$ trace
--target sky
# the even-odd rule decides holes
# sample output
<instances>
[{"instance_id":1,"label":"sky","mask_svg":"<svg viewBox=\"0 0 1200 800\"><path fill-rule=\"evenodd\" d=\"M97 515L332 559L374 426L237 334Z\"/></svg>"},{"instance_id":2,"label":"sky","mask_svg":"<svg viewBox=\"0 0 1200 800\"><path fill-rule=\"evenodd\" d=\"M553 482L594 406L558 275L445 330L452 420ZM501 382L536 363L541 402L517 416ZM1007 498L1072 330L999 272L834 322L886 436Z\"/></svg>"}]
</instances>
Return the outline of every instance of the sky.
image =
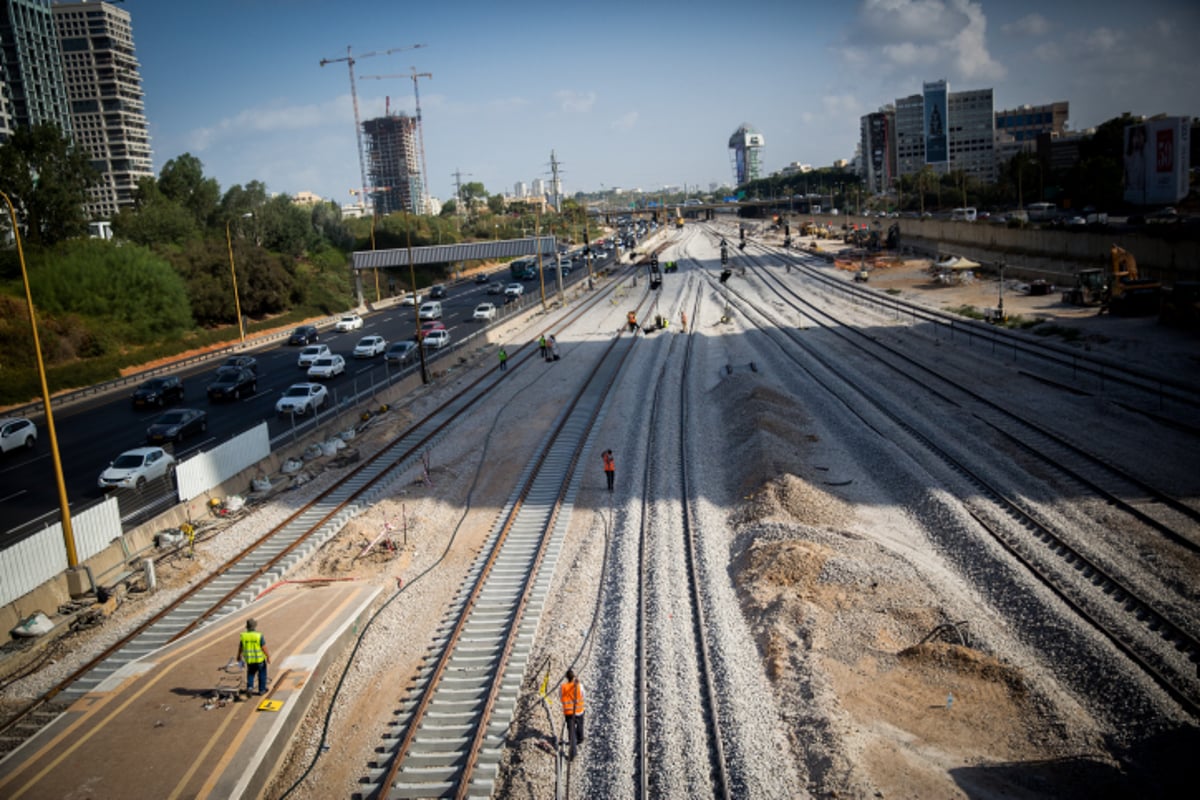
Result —
<instances>
[{"instance_id":1,"label":"sky","mask_svg":"<svg viewBox=\"0 0 1200 800\"><path fill-rule=\"evenodd\" d=\"M551 151L559 162L564 192L733 184L728 138L745 122L763 134L765 174L795 162L821 167L854 156L861 116L922 89L922 82L946 78L952 91L993 87L995 110L1060 101L1070 102L1069 128L1080 131L1122 114L1200 115L1200 3L1190 0L1124 2L1061 0L864 0L860 2L657 0L596 2L331 0L127 0L121 6L131 14L157 173L168 160L190 152L224 190L258 179L273 193L311 192L344 204L361 183L347 55L353 57L361 120L381 116L387 110L415 113L412 71L433 75L418 81L430 192L443 200L454 196L455 172L493 193L513 191L515 182L550 178Z\"/></svg>"}]
</instances>

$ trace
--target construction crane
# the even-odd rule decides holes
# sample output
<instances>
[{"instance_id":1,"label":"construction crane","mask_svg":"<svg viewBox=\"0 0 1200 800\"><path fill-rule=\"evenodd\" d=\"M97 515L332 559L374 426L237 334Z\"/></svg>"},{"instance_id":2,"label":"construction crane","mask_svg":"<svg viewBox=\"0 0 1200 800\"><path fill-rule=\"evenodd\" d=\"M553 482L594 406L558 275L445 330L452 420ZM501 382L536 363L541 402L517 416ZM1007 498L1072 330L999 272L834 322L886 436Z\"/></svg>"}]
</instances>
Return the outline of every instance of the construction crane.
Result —
<instances>
[{"instance_id":1,"label":"construction crane","mask_svg":"<svg viewBox=\"0 0 1200 800\"><path fill-rule=\"evenodd\" d=\"M417 73L415 67L410 67L411 72L406 74L361 76L365 79L394 79L411 77L414 86L415 114L421 174L421 213L429 213L428 175L423 137L423 125L419 95L418 78L425 78L432 79L432 73Z\"/></svg>"},{"instance_id":2,"label":"construction crane","mask_svg":"<svg viewBox=\"0 0 1200 800\"><path fill-rule=\"evenodd\" d=\"M355 126L355 139L360 169L360 178L362 190L362 199L365 208L365 201L367 184L365 162L362 142L360 118L354 70L354 66L357 59L351 54L351 46L347 46L347 57L320 60L320 67L331 63L346 62L348 67ZM361 55L356 58L364 58L379 55L387 55L398 52L421 48L427 46L423 44L389 49L381 53L373 51Z\"/></svg>"}]
</instances>

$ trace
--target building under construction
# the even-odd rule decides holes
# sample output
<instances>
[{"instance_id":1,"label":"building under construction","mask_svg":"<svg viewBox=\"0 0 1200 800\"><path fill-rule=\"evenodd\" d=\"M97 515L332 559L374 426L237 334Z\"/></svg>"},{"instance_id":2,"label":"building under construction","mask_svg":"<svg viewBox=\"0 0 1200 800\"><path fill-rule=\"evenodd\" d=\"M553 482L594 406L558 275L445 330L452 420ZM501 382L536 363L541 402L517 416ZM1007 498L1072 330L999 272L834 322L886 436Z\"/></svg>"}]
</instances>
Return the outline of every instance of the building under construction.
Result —
<instances>
[{"instance_id":1,"label":"building under construction","mask_svg":"<svg viewBox=\"0 0 1200 800\"><path fill-rule=\"evenodd\" d=\"M367 151L366 156L370 186L366 188L372 199L376 214L386 214L398 211L419 214L423 189L421 182L419 155L416 140L417 120L403 113L396 113L365 121L363 127Z\"/></svg>"}]
</instances>

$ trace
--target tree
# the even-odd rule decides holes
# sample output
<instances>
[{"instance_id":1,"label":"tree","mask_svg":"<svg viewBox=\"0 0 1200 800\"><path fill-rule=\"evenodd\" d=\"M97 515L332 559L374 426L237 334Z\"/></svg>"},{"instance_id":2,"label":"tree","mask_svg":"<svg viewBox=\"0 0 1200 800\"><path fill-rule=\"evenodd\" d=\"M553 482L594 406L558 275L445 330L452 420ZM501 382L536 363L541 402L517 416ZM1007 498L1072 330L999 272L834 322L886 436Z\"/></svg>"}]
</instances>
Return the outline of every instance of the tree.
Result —
<instances>
[{"instance_id":1,"label":"tree","mask_svg":"<svg viewBox=\"0 0 1200 800\"><path fill-rule=\"evenodd\" d=\"M43 123L30 128L18 128L0 149L0 185L11 199L26 239L33 244L49 245L69 238L86 235L88 222L84 208L88 200L88 190L98 178L87 155L74 146L55 124ZM11 225L9 214L2 214L4 229Z\"/></svg>"},{"instance_id":2,"label":"tree","mask_svg":"<svg viewBox=\"0 0 1200 800\"><path fill-rule=\"evenodd\" d=\"M490 211L494 214L502 214L505 209L505 197L501 194L493 194L487 198L487 204Z\"/></svg>"},{"instance_id":3,"label":"tree","mask_svg":"<svg viewBox=\"0 0 1200 800\"><path fill-rule=\"evenodd\" d=\"M451 198L444 203L439 216L446 217L454 216L457 212L458 206L456 199Z\"/></svg>"},{"instance_id":4,"label":"tree","mask_svg":"<svg viewBox=\"0 0 1200 800\"><path fill-rule=\"evenodd\" d=\"M159 189L156 178L146 177L140 180L134 194L134 204L132 208L123 208L113 220L113 231L117 238L146 246L180 245L199 235L200 230L191 213L181 204L165 197Z\"/></svg>"},{"instance_id":5,"label":"tree","mask_svg":"<svg viewBox=\"0 0 1200 800\"><path fill-rule=\"evenodd\" d=\"M157 185L163 196L180 204L190 212L198 225L202 227L208 227L214 223L220 195L219 184L214 178L204 178L202 161L190 154L186 153L168 161L161 170Z\"/></svg>"}]
</instances>

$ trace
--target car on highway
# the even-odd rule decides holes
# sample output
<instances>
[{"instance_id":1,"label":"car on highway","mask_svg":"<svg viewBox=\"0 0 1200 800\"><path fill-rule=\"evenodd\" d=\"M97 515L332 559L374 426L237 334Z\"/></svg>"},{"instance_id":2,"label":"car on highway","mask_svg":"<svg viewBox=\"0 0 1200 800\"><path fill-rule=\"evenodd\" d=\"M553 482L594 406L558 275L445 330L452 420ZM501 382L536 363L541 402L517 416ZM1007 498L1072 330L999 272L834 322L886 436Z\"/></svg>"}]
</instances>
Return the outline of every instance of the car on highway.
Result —
<instances>
[{"instance_id":1,"label":"car on highway","mask_svg":"<svg viewBox=\"0 0 1200 800\"><path fill-rule=\"evenodd\" d=\"M445 284L436 284L431 287L429 297L432 299L442 299L447 297L447 290Z\"/></svg>"},{"instance_id":2,"label":"car on highway","mask_svg":"<svg viewBox=\"0 0 1200 800\"><path fill-rule=\"evenodd\" d=\"M406 340L392 343L389 347L385 354L385 359L391 364L398 365L402 365L412 360L417 355L417 343L411 340Z\"/></svg>"},{"instance_id":3,"label":"car on highway","mask_svg":"<svg viewBox=\"0 0 1200 800\"><path fill-rule=\"evenodd\" d=\"M134 449L121 453L99 477L97 483L101 489L132 488L141 488L149 481L168 476L173 472L176 464L175 459L161 448L154 446Z\"/></svg>"},{"instance_id":4,"label":"car on highway","mask_svg":"<svg viewBox=\"0 0 1200 800\"><path fill-rule=\"evenodd\" d=\"M509 283L504 290L505 297L518 298L524 294L524 286L519 283Z\"/></svg>"},{"instance_id":5,"label":"car on highway","mask_svg":"<svg viewBox=\"0 0 1200 800\"><path fill-rule=\"evenodd\" d=\"M421 320L431 320L440 319L443 314L442 304L437 301L431 301L422 304L418 311L418 318Z\"/></svg>"},{"instance_id":6,"label":"car on highway","mask_svg":"<svg viewBox=\"0 0 1200 800\"><path fill-rule=\"evenodd\" d=\"M313 363L309 368L307 372L308 377L313 378L329 379L344 373L345 369L345 360L343 356L335 354L319 357Z\"/></svg>"},{"instance_id":7,"label":"car on highway","mask_svg":"<svg viewBox=\"0 0 1200 800\"><path fill-rule=\"evenodd\" d=\"M152 444L167 442L179 443L187 437L206 432L207 428L207 412L199 409L178 408L167 411L152 421L146 432L146 441Z\"/></svg>"},{"instance_id":8,"label":"car on highway","mask_svg":"<svg viewBox=\"0 0 1200 800\"><path fill-rule=\"evenodd\" d=\"M500 295L504 293L504 285L500 282L496 281L489 284L487 292L490 295Z\"/></svg>"},{"instance_id":9,"label":"car on highway","mask_svg":"<svg viewBox=\"0 0 1200 800\"><path fill-rule=\"evenodd\" d=\"M362 337L352 352L355 358L371 358L385 352L387 348L387 342L382 336L374 335Z\"/></svg>"},{"instance_id":10,"label":"car on highway","mask_svg":"<svg viewBox=\"0 0 1200 800\"><path fill-rule=\"evenodd\" d=\"M402 298L400 304L407 306L417 306L423 301L423 295L419 293L410 293L405 294Z\"/></svg>"},{"instance_id":11,"label":"car on highway","mask_svg":"<svg viewBox=\"0 0 1200 800\"><path fill-rule=\"evenodd\" d=\"M431 331L424 335L422 341L423 346L427 349L440 349L449 344L450 336L448 331L444 329L440 329Z\"/></svg>"},{"instance_id":12,"label":"car on highway","mask_svg":"<svg viewBox=\"0 0 1200 800\"><path fill-rule=\"evenodd\" d=\"M316 383L300 383L290 386L276 404L276 412L282 415L290 414L303 415L319 409L324 406L328 398L328 391L324 385Z\"/></svg>"},{"instance_id":13,"label":"car on highway","mask_svg":"<svg viewBox=\"0 0 1200 800\"><path fill-rule=\"evenodd\" d=\"M240 400L243 395L253 395L256 390L257 376L249 369L234 367L221 367L206 388L206 392L210 402L225 400Z\"/></svg>"},{"instance_id":14,"label":"car on highway","mask_svg":"<svg viewBox=\"0 0 1200 800\"><path fill-rule=\"evenodd\" d=\"M35 446L37 438L37 430L33 422L25 418L6 418L0 420L0 453L6 453L19 448L30 450Z\"/></svg>"},{"instance_id":15,"label":"car on highway","mask_svg":"<svg viewBox=\"0 0 1200 800\"><path fill-rule=\"evenodd\" d=\"M220 365L224 367L237 367L249 369L258 375L258 363L256 357L245 355L237 355L228 358Z\"/></svg>"},{"instance_id":16,"label":"car on highway","mask_svg":"<svg viewBox=\"0 0 1200 800\"><path fill-rule=\"evenodd\" d=\"M430 320L422 323L420 329L419 338L423 338L428 333L434 330L445 330L446 328L445 324L440 320Z\"/></svg>"},{"instance_id":17,"label":"car on highway","mask_svg":"<svg viewBox=\"0 0 1200 800\"><path fill-rule=\"evenodd\" d=\"M348 314L341 317L335 324L335 330L339 332L347 332L363 328L363 319L357 314Z\"/></svg>"},{"instance_id":18,"label":"car on highway","mask_svg":"<svg viewBox=\"0 0 1200 800\"><path fill-rule=\"evenodd\" d=\"M494 304L485 302L476 306L473 313L473 319L477 321L489 321L494 320L497 314L497 309Z\"/></svg>"},{"instance_id":19,"label":"car on highway","mask_svg":"<svg viewBox=\"0 0 1200 800\"><path fill-rule=\"evenodd\" d=\"M298 346L311 344L319 339L319 333L316 327L311 325L303 325L296 328L288 339L288 344Z\"/></svg>"},{"instance_id":20,"label":"car on highway","mask_svg":"<svg viewBox=\"0 0 1200 800\"><path fill-rule=\"evenodd\" d=\"M161 408L171 402L176 402L182 400L184 395L184 387L183 382L178 376L164 376L150 379L141 384L134 392L132 396L132 403L135 408L154 406Z\"/></svg>"},{"instance_id":21,"label":"car on highway","mask_svg":"<svg viewBox=\"0 0 1200 800\"><path fill-rule=\"evenodd\" d=\"M490 277L487 272L480 272L475 276L474 283L478 285L482 285L490 283Z\"/></svg>"},{"instance_id":22,"label":"car on highway","mask_svg":"<svg viewBox=\"0 0 1200 800\"><path fill-rule=\"evenodd\" d=\"M300 352L297 362L298 367L306 369L311 366L314 361L319 358L331 355L331 351L327 345L309 345Z\"/></svg>"}]
</instances>

